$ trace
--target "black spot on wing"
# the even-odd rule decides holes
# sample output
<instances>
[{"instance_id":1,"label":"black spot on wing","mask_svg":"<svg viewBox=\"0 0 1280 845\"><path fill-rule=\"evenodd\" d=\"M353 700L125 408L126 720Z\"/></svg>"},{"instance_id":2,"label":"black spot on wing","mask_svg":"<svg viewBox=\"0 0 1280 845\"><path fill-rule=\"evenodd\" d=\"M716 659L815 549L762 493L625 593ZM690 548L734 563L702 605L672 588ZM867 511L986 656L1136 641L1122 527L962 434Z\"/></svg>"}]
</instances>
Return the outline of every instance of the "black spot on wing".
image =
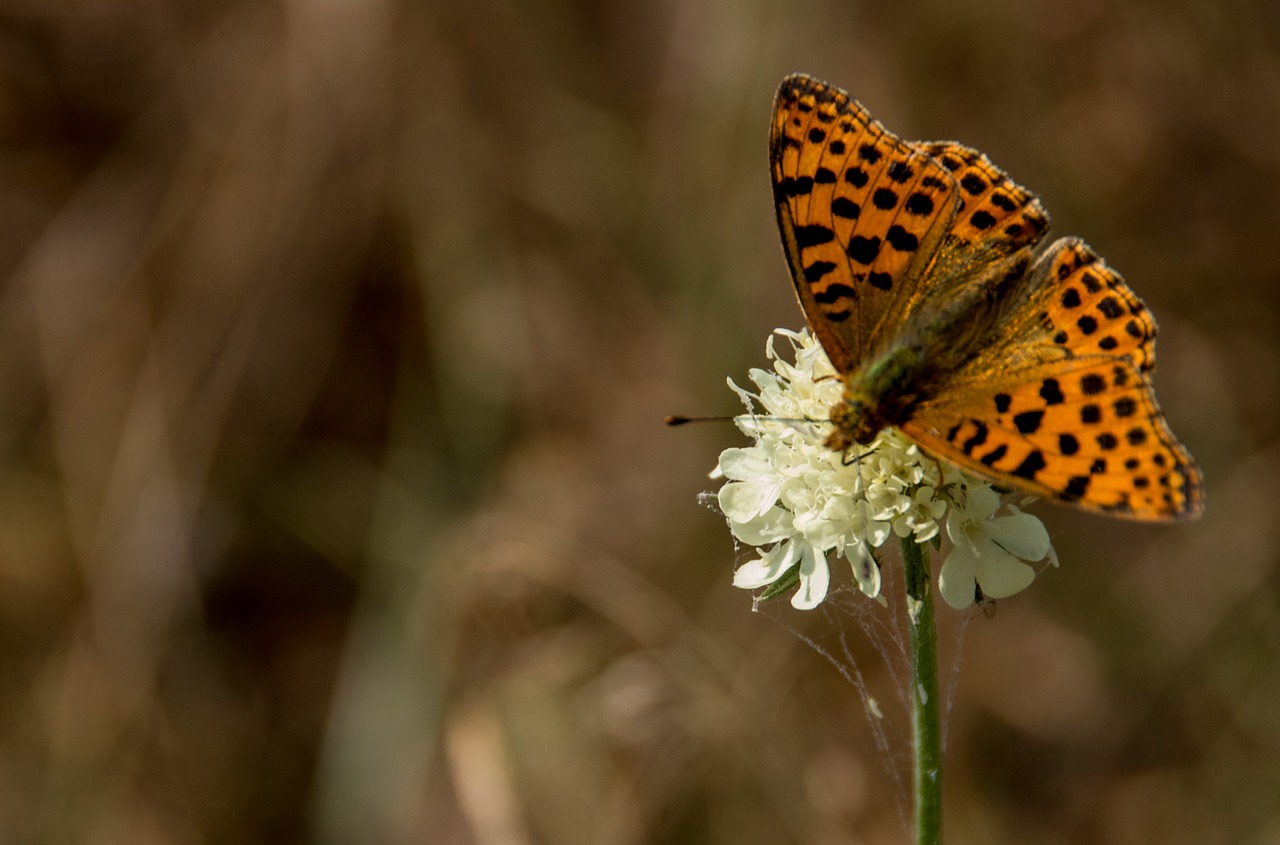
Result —
<instances>
[{"instance_id":1,"label":"black spot on wing","mask_svg":"<svg viewBox=\"0 0 1280 845\"><path fill-rule=\"evenodd\" d=\"M812 177L794 177L788 176L779 184L778 189L785 197L792 197L806 195L812 192L814 183Z\"/></svg>"},{"instance_id":2,"label":"black spot on wing","mask_svg":"<svg viewBox=\"0 0 1280 845\"><path fill-rule=\"evenodd\" d=\"M917 192L910 195L904 205L905 210L909 213L916 216L926 216L932 213L934 209L934 203L932 199L927 193Z\"/></svg>"},{"instance_id":3,"label":"black spot on wing","mask_svg":"<svg viewBox=\"0 0 1280 845\"><path fill-rule=\"evenodd\" d=\"M860 235L856 235L850 238L846 251L850 258L864 265L870 265L875 259L879 252L882 243L879 237L872 237L868 238Z\"/></svg>"},{"instance_id":4,"label":"black spot on wing","mask_svg":"<svg viewBox=\"0 0 1280 845\"><path fill-rule=\"evenodd\" d=\"M834 240L834 232L831 228L818 224L796 226L794 230L797 244L801 247L809 247L828 243Z\"/></svg>"},{"instance_id":5,"label":"black spot on wing","mask_svg":"<svg viewBox=\"0 0 1280 845\"><path fill-rule=\"evenodd\" d=\"M1124 309L1119 302L1114 296L1107 296L1098 302L1096 309L1109 319L1117 319L1125 313Z\"/></svg>"},{"instance_id":6,"label":"black spot on wing","mask_svg":"<svg viewBox=\"0 0 1280 845\"><path fill-rule=\"evenodd\" d=\"M1063 499L1075 501L1084 496L1088 489L1091 480L1091 476L1074 476L1070 478L1067 485L1062 492Z\"/></svg>"},{"instance_id":7,"label":"black spot on wing","mask_svg":"<svg viewBox=\"0 0 1280 845\"><path fill-rule=\"evenodd\" d=\"M887 174L892 181L901 184L909 180L914 174L913 169L904 162L900 161L893 161L887 169Z\"/></svg>"},{"instance_id":8,"label":"black spot on wing","mask_svg":"<svg viewBox=\"0 0 1280 845\"><path fill-rule=\"evenodd\" d=\"M820 304L832 304L840 298L845 297L852 299L856 298L856 291L850 286L840 283L836 283L828 286L822 291L814 293L814 300Z\"/></svg>"},{"instance_id":9,"label":"black spot on wing","mask_svg":"<svg viewBox=\"0 0 1280 845\"><path fill-rule=\"evenodd\" d=\"M1035 433L1040 427L1044 414L1044 410L1034 410L1020 413L1013 417L1014 424L1020 433L1025 434Z\"/></svg>"},{"instance_id":10,"label":"black spot on wing","mask_svg":"<svg viewBox=\"0 0 1280 845\"><path fill-rule=\"evenodd\" d=\"M896 207L899 200L898 194L891 189L882 187L877 189L873 194L872 201L876 208L883 210L890 210Z\"/></svg>"},{"instance_id":11,"label":"black spot on wing","mask_svg":"<svg viewBox=\"0 0 1280 845\"><path fill-rule=\"evenodd\" d=\"M998 208L1006 212L1013 212L1017 207L1012 198L1005 194L998 192L994 192L990 198L991 203Z\"/></svg>"},{"instance_id":12,"label":"black spot on wing","mask_svg":"<svg viewBox=\"0 0 1280 845\"><path fill-rule=\"evenodd\" d=\"M1061 391L1059 383L1056 378L1048 378L1043 381L1039 392L1041 397L1044 399L1047 405L1054 405L1063 403L1065 398Z\"/></svg>"},{"instance_id":13,"label":"black spot on wing","mask_svg":"<svg viewBox=\"0 0 1280 845\"><path fill-rule=\"evenodd\" d=\"M974 434L963 443L961 447L963 452L967 455L971 455L974 449L986 442L989 432L988 427L980 421L974 421L976 428Z\"/></svg>"},{"instance_id":14,"label":"black spot on wing","mask_svg":"<svg viewBox=\"0 0 1280 845\"><path fill-rule=\"evenodd\" d=\"M995 218L988 212L984 210L978 210L971 215L970 220L971 225L980 230L984 231L992 227L995 223Z\"/></svg>"},{"instance_id":15,"label":"black spot on wing","mask_svg":"<svg viewBox=\"0 0 1280 845\"><path fill-rule=\"evenodd\" d=\"M865 187L869 180L868 174L859 166L852 166L847 169L844 175L845 181L857 188Z\"/></svg>"},{"instance_id":16,"label":"black spot on wing","mask_svg":"<svg viewBox=\"0 0 1280 845\"><path fill-rule=\"evenodd\" d=\"M1001 444L981 458L980 462L987 466L992 466L1006 455L1007 451L1007 445Z\"/></svg>"},{"instance_id":17,"label":"black spot on wing","mask_svg":"<svg viewBox=\"0 0 1280 845\"><path fill-rule=\"evenodd\" d=\"M846 197L838 197L833 200L831 207L832 215L845 219L856 219L860 216L861 207L855 202Z\"/></svg>"},{"instance_id":18,"label":"black spot on wing","mask_svg":"<svg viewBox=\"0 0 1280 845\"><path fill-rule=\"evenodd\" d=\"M1046 464L1044 460L1043 453L1039 450L1032 450L1027 456L1012 472L1013 475L1030 480L1034 478L1039 471L1045 468Z\"/></svg>"},{"instance_id":19,"label":"black spot on wing","mask_svg":"<svg viewBox=\"0 0 1280 845\"><path fill-rule=\"evenodd\" d=\"M971 195L978 195L987 190L988 186L985 180L974 173L967 173L960 181L960 185L965 191ZM943 162L945 167L947 164L947 160L944 158Z\"/></svg>"},{"instance_id":20,"label":"black spot on wing","mask_svg":"<svg viewBox=\"0 0 1280 845\"><path fill-rule=\"evenodd\" d=\"M895 249L899 251L915 251L919 245L918 239L915 235L908 232L900 225L894 224L889 230L886 236L886 241Z\"/></svg>"},{"instance_id":21,"label":"black spot on wing","mask_svg":"<svg viewBox=\"0 0 1280 845\"><path fill-rule=\"evenodd\" d=\"M804 268L804 276L806 281L811 283L819 280L827 274L836 269L836 264L826 261L817 261Z\"/></svg>"}]
</instances>

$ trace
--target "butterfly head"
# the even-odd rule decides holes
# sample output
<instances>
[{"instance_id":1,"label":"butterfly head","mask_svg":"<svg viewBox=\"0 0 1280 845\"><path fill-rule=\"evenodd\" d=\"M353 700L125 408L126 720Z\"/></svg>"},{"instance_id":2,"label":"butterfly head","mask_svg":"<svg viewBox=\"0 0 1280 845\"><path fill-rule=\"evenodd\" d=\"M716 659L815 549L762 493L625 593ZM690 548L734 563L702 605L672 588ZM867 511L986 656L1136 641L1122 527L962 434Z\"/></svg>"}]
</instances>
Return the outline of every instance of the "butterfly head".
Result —
<instances>
[{"instance_id":1,"label":"butterfly head","mask_svg":"<svg viewBox=\"0 0 1280 845\"><path fill-rule=\"evenodd\" d=\"M869 445L883 428L900 425L908 420L922 393L922 379L925 369L919 348L915 346L902 346L871 362L859 372L844 376L845 387L842 399L830 409L829 418L835 428L825 444L833 450L842 451L854 445Z\"/></svg>"},{"instance_id":2,"label":"butterfly head","mask_svg":"<svg viewBox=\"0 0 1280 845\"><path fill-rule=\"evenodd\" d=\"M826 446L835 451L844 451L855 445L869 445L884 426L875 412L877 406L869 397L861 395L846 387L844 398L830 409L829 418L834 427L826 442Z\"/></svg>"}]
</instances>

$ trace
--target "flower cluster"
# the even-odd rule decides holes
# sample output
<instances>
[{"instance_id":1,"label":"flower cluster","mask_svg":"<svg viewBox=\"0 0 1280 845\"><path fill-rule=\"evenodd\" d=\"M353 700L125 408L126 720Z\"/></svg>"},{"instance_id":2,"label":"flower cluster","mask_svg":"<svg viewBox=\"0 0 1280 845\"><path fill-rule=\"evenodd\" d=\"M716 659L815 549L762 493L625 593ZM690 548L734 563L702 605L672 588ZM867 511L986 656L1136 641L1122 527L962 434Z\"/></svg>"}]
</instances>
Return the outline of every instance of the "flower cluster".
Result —
<instances>
[{"instance_id":1,"label":"flower cluster","mask_svg":"<svg viewBox=\"0 0 1280 845\"><path fill-rule=\"evenodd\" d=\"M822 348L807 331L799 333L778 329L766 344L773 371L754 369L749 374L755 393L729 382L750 413L738 419L739 428L756 442L750 447L725 449L712 476L728 478L717 497L735 538L759 549L759 556L736 569L733 584L746 589L764 589L767 597L798 585L790 603L798 609L813 609L825 599L830 586L830 559L843 559L851 566L854 581L863 593L874 598L880 593L880 569L873 552L894 535L921 543L936 540L944 529L953 545L939 573L939 590L947 603L959 609L971 605L978 591L995 599L1016 593L1030 584L1036 572L1028 563L1047 559L1056 565L1048 535L1040 520L1007 504L1002 511L1000 495L987 483L922 453L913 442L894 429L887 429L859 454L847 456L826 447L828 409L841 399L842 384ZM775 336L790 342L793 364L774 348Z\"/></svg>"}]
</instances>

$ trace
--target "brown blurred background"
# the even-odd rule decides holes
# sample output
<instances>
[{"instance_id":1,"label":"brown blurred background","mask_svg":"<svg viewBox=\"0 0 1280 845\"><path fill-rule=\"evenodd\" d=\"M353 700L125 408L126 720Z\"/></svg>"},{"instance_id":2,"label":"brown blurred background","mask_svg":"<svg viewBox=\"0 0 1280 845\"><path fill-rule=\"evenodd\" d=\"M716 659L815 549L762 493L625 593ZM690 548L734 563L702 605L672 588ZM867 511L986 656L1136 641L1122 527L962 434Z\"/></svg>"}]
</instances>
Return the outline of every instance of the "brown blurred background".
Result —
<instances>
[{"instance_id":1,"label":"brown blurred background","mask_svg":"<svg viewBox=\"0 0 1280 845\"><path fill-rule=\"evenodd\" d=\"M0 0L0 449L0 841L19 843L889 843L905 841L888 760L875 746L856 689L786 629L795 624L835 652L843 638L873 684L882 670L850 617L750 612L750 596L729 586L736 553L720 518L696 503L719 449L742 442L730 427L664 431L663 414L736 411L723 379L761 365L768 330L803 325L775 234L764 145L772 94L783 74L802 69L848 88L900 134L973 143L1045 199L1059 234L1081 234L1124 273L1161 319L1159 391L1172 424L1206 469L1209 511L1196 525L1150 529L1039 506L1063 561L1024 594L969 622L949 720L948 840L959 843L1280 843L1280 423L1280 259L1280 7L1256 2L1057 0L904 3L506 0ZM901 710L885 700L890 735L900 734Z\"/></svg>"}]
</instances>

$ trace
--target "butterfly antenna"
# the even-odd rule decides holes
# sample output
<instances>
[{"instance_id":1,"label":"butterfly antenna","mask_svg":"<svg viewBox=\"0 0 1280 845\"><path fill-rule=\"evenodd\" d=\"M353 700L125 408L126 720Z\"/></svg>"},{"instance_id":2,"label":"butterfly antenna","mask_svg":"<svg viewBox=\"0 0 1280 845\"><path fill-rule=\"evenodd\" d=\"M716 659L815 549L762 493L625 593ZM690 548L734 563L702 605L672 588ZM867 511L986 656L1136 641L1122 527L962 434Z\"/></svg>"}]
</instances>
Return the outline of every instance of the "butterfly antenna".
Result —
<instances>
[{"instance_id":1,"label":"butterfly antenna","mask_svg":"<svg viewBox=\"0 0 1280 845\"><path fill-rule=\"evenodd\" d=\"M749 419L755 421L768 421L790 423L823 424L830 421L798 418L787 418L746 414L744 415L714 416L699 416L693 417L678 415L669 415L664 418L664 423L671 428L691 423L718 422L735 422L741 419Z\"/></svg>"}]
</instances>

